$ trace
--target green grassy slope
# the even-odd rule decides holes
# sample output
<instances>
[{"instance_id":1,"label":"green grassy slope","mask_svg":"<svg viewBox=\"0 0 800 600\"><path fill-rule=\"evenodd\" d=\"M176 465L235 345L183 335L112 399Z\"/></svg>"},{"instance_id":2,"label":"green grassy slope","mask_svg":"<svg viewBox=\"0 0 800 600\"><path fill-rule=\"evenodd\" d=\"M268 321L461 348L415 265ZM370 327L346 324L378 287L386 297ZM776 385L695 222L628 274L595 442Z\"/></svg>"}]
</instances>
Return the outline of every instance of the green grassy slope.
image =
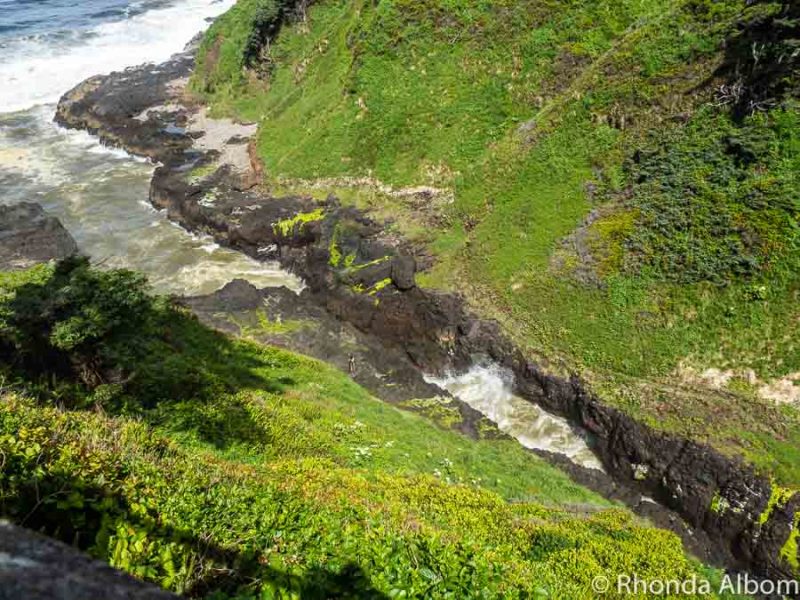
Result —
<instances>
[{"instance_id":1,"label":"green grassy slope","mask_svg":"<svg viewBox=\"0 0 800 600\"><path fill-rule=\"evenodd\" d=\"M344 375L312 359L216 334L165 300L149 298L138 275L117 271L99 273L80 260L0 277L0 365L4 384L0 401L0 515L75 544L115 566L190 597L229 598L408 598L587 597L593 576L636 573L641 577L687 577L704 570L684 555L678 537L636 521L626 510L616 509L508 439L472 441L374 399Z\"/></svg>"},{"instance_id":2,"label":"green grassy slope","mask_svg":"<svg viewBox=\"0 0 800 600\"><path fill-rule=\"evenodd\" d=\"M607 399L653 425L712 442L725 452L743 454L788 484L800 485L800 417L796 409L764 399L760 387L800 372L798 337L800 278L798 243L800 127L794 48L800 16L791 3L687 0L529 2L463 0L316 2L302 18L290 18L275 40L245 60L240 41L268 0L243 0L212 27L201 50L193 88L218 112L260 122L259 150L272 186L323 194L331 192L394 220L394 226L435 254L439 262L420 279L427 285L462 290L482 313L499 319L522 347L562 361L588 378ZM395 187L425 185L452 191L452 204L409 205L371 184L379 181ZM710 368L725 373L723 389L707 390L697 376Z\"/></svg>"}]
</instances>

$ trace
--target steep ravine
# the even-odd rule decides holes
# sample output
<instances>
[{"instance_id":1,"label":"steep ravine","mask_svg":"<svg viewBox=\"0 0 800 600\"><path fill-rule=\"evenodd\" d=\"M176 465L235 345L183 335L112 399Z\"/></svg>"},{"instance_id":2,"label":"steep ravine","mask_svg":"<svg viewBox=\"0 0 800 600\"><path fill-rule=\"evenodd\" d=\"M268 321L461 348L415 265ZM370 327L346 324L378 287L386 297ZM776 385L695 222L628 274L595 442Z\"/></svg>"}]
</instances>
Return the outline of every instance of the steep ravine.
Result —
<instances>
[{"instance_id":1,"label":"steep ravine","mask_svg":"<svg viewBox=\"0 0 800 600\"><path fill-rule=\"evenodd\" d=\"M211 235L219 243L261 260L275 260L304 279L308 287L301 296L331 315L427 372L463 371L483 357L513 372L517 395L568 419L591 434L597 454L615 484L597 472L578 468L563 457L549 457L569 471L577 481L627 503L660 525L681 533L687 547L705 561L743 569L774 578L794 577L790 565L783 558L800 503L798 494L781 506L771 481L740 460L726 457L711 447L652 429L602 401L580 379L555 376L513 346L497 325L470 314L460 297L417 288L414 277L417 263L414 248L390 235L369 217L331 197L321 203L305 196L270 197L257 189L261 169L250 153L250 168L243 171L218 163L220 150L198 150L186 128L199 107L186 105L181 85L191 70L191 58L188 53L158 67L147 66L86 81L62 97L56 117L60 124L98 134L103 141L159 162L151 184L150 201L187 229ZM641 502L642 494L660 503ZM233 144L244 144L246 140L229 140Z\"/></svg>"}]
</instances>

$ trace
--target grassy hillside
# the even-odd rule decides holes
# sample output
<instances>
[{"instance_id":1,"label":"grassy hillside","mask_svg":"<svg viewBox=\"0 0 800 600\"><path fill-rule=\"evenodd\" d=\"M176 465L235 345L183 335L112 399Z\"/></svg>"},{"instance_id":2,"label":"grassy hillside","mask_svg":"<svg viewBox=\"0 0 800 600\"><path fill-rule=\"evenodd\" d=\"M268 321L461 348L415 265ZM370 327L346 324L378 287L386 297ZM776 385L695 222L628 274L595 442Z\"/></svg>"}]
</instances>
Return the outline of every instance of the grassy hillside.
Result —
<instances>
[{"instance_id":1,"label":"grassy hillside","mask_svg":"<svg viewBox=\"0 0 800 600\"><path fill-rule=\"evenodd\" d=\"M0 276L0 363L4 382L0 398L0 515L58 537L136 575L193 598L407 598L586 597L595 574L635 573L642 577L687 577L701 568L686 557L676 536L649 527L582 488L511 441L501 439L472 441L376 400L342 374L309 358L220 336L165 300L148 297L140 277L124 271L96 272L82 260Z\"/></svg>"},{"instance_id":2,"label":"grassy hillside","mask_svg":"<svg viewBox=\"0 0 800 600\"><path fill-rule=\"evenodd\" d=\"M207 33L192 86L216 112L260 122L258 148L272 187L323 195L331 191L384 217L438 260L421 279L426 285L462 291L482 314L498 318L521 346L578 370L610 401L651 424L711 442L724 451L744 455L788 484L800 485L800 417L796 408L784 403L800 370L798 339L800 282L799 219L800 115L797 86L799 15L796 3L692 0L568 1L562 2L450 0L319 1L297 14L270 0L242 0ZM435 189L429 202L409 202L385 189L424 185ZM285 21L279 34L263 24Z\"/></svg>"}]
</instances>

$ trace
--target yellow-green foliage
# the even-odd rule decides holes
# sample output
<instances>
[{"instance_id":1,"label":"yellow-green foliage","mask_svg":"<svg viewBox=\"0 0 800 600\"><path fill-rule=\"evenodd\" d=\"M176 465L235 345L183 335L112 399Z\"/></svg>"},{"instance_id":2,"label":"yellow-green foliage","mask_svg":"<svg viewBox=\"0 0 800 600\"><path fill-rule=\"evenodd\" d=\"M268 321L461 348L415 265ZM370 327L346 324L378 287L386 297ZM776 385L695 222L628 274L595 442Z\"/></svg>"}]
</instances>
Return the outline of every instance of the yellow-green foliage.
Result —
<instances>
[{"instance_id":1,"label":"yellow-green foliage","mask_svg":"<svg viewBox=\"0 0 800 600\"><path fill-rule=\"evenodd\" d=\"M789 537L780 552L780 556L800 575L800 565L798 562L798 541L800 538L800 511L794 515L792 527ZM767 507L759 517L759 523L763 526L771 517L775 509L785 507L787 504L797 492L796 490L784 488L774 483L773 481L771 495Z\"/></svg>"},{"instance_id":2,"label":"yellow-green foliage","mask_svg":"<svg viewBox=\"0 0 800 600\"><path fill-rule=\"evenodd\" d=\"M340 224L337 222L332 234L329 246L329 265L335 268L339 266L342 261L342 253L339 247Z\"/></svg>"},{"instance_id":3,"label":"yellow-green foliage","mask_svg":"<svg viewBox=\"0 0 800 600\"><path fill-rule=\"evenodd\" d=\"M318 221L324 218L324 210L320 208L310 212L301 212L288 219L281 220L273 224L273 231L283 237L288 237L294 232L297 227L302 227L308 223Z\"/></svg>"},{"instance_id":4,"label":"yellow-green foliage","mask_svg":"<svg viewBox=\"0 0 800 600\"><path fill-rule=\"evenodd\" d=\"M385 278L375 283L368 291L368 295L375 295L377 294L391 284L392 282L391 278Z\"/></svg>"},{"instance_id":5,"label":"yellow-green foliage","mask_svg":"<svg viewBox=\"0 0 800 600\"><path fill-rule=\"evenodd\" d=\"M457 407L452 405L452 400L446 398L434 397L435 398L414 399L403 402L401 406L405 406L419 412L435 422L447 428L451 428L461 422L462 418L461 414Z\"/></svg>"},{"instance_id":6,"label":"yellow-green foliage","mask_svg":"<svg viewBox=\"0 0 800 600\"><path fill-rule=\"evenodd\" d=\"M800 574L800 564L798 561L798 543L800 540L800 511L795 517L792 525L792 529L789 538L781 550L781 556L788 564L792 566L796 573Z\"/></svg>"},{"instance_id":7,"label":"yellow-green foliage","mask_svg":"<svg viewBox=\"0 0 800 600\"><path fill-rule=\"evenodd\" d=\"M711 503L710 510L715 513L720 515L724 514L727 509L729 505L728 501L720 495L718 490L714 495Z\"/></svg>"},{"instance_id":8,"label":"yellow-green foliage","mask_svg":"<svg viewBox=\"0 0 800 600\"><path fill-rule=\"evenodd\" d=\"M258 310L255 314L255 324L241 322L237 320L232 321L239 326L241 335L248 338L258 338L260 334L271 335L287 335L298 331L307 325L304 321L291 319L285 320L278 318L271 320L265 310Z\"/></svg>"},{"instance_id":9,"label":"yellow-green foliage","mask_svg":"<svg viewBox=\"0 0 800 600\"><path fill-rule=\"evenodd\" d=\"M265 311L259 311L257 314L259 330L266 333L283 334L291 333L301 329L304 325L302 321L296 320L279 320L271 321Z\"/></svg>"},{"instance_id":10,"label":"yellow-green foliage","mask_svg":"<svg viewBox=\"0 0 800 600\"><path fill-rule=\"evenodd\" d=\"M303 597L335 595L334 578L359 597L377 591L392 597L418 598L520 597L588 597L593 576L635 573L644 578L687 578L696 572L675 535L636 523L626 510L608 510L590 514L573 514L531 503L509 504L501 496L475 485L450 485L431 475L406 475L342 467L329 458L280 456L252 465L223 458L213 450L176 444L139 421L42 407L22 398L6 395L0 402L0 447L5 463L0 475L0 502L13 519L27 516L27 525L47 530L78 531L92 554L130 572L178 592L209 585L219 599L250 594L272 597L292 590ZM38 493L49 499L44 507L26 502ZM223 587L216 574L228 573Z\"/></svg>"},{"instance_id":11,"label":"yellow-green foliage","mask_svg":"<svg viewBox=\"0 0 800 600\"><path fill-rule=\"evenodd\" d=\"M776 507L781 507L785 506L795 493L797 491L781 487L773 481L771 489L771 494L766 508L759 517L759 523L762 525L768 521Z\"/></svg>"},{"instance_id":12,"label":"yellow-green foliage","mask_svg":"<svg viewBox=\"0 0 800 600\"><path fill-rule=\"evenodd\" d=\"M218 167L217 165L212 163L212 164L201 165L192 169L187 173L187 177L190 183L195 183L215 173Z\"/></svg>"},{"instance_id":13,"label":"yellow-green foliage","mask_svg":"<svg viewBox=\"0 0 800 600\"><path fill-rule=\"evenodd\" d=\"M392 257L387 255L371 261L364 263L356 265L354 263L356 257L355 254L350 254L345 260L345 265L351 272L355 272L363 269L369 267L376 265L381 264L391 259Z\"/></svg>"},{"instance_id":14,"label":"yellow-green foliage","mask_svg":"<svg viewBox=\"0 0 800 600\"><path fill-rule=\"evenodd\" d=\"M624 256L624 244L627 238L635 229L638 211L632 210L622 210L601 218L592 223L589 228L590 236L589 247L598 263L596 267L597 274L602 277L618 272L622 264Z\"/></svg>"}]
</instances>

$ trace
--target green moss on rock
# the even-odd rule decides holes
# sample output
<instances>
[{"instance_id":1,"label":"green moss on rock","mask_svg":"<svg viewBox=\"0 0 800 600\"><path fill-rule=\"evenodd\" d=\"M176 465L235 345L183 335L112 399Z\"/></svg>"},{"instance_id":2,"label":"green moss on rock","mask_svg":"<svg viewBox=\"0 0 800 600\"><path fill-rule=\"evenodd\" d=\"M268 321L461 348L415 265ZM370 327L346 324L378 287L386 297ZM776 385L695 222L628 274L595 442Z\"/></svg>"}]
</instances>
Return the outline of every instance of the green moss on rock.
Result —
<instances>
[{"instance_id":1,"label":"green moss on rock","mask_svg":"<svg viewBox=\"0 0 800 600\"><path fill-rule=\"evenodd\" d=\"M462 415L456 406L447 398L433 397L434 398L414 399L403 402L402 406L407 407L426 416L444 428L451 429L462 422Z\"/></svg>"},{"instance_id":2,"label":"green moss on rock","mask_svg":"<svg viewBox=\"0 0 800 600\"><path fill-rule=\"evenodd\" d=\"M329 245L329 266L336 268L340 266L343 257L342 252L339 246L339 240L341 229L340 223L337 223L334 228Z\"/></svg>"},{"instance_id":3,"label":"green moss on rock","mask_svg":"<svg viewBox=\"0 0 800 600\"><path fill-rule=\"evenodd\" d=\"M391 278L385 278L373 284L369 289L367 293L372 296L377 295L381 291L387 287L392 284Z\"/></svg>"},{"instance_id":4,"label":"green moss on rock","mask_svg":"<svg viewBox=\"0 0 800 600\"><path fill-rule=\"evenodd\" d=\"M780 556L794 569L795 573L800 574L800 563L798 560L798 546L800 539L800 511L795 516L789 538L781 550Z\"/></svg>"},{"instance_id":5,"label":"green moss on rock","mask_svg":"<svg viewBox=\"0 0 800 600\"><path fill-rule=\"evenodd\" d=\"M795 490L790 489L779 486L773 481L771 489L771 495L766 508L759 517L758 521L760 525L764 525L770 518L776 507L781 507L785 506L795 493Z\"/></svg>"},{"instance_id":6,"label":"green moss on rock","mask_svg":"<svg viewBox=\"0 0 800 600\"><path fill-rule=\"evenodd\" d=\"M291 236L297 227L301 228L309 223L322 220L325 216L324 209L319 208L312 211L298 213L291 218L278 221L272 225L275 234L286 238Z\"/></svg>"}]
</instances>

